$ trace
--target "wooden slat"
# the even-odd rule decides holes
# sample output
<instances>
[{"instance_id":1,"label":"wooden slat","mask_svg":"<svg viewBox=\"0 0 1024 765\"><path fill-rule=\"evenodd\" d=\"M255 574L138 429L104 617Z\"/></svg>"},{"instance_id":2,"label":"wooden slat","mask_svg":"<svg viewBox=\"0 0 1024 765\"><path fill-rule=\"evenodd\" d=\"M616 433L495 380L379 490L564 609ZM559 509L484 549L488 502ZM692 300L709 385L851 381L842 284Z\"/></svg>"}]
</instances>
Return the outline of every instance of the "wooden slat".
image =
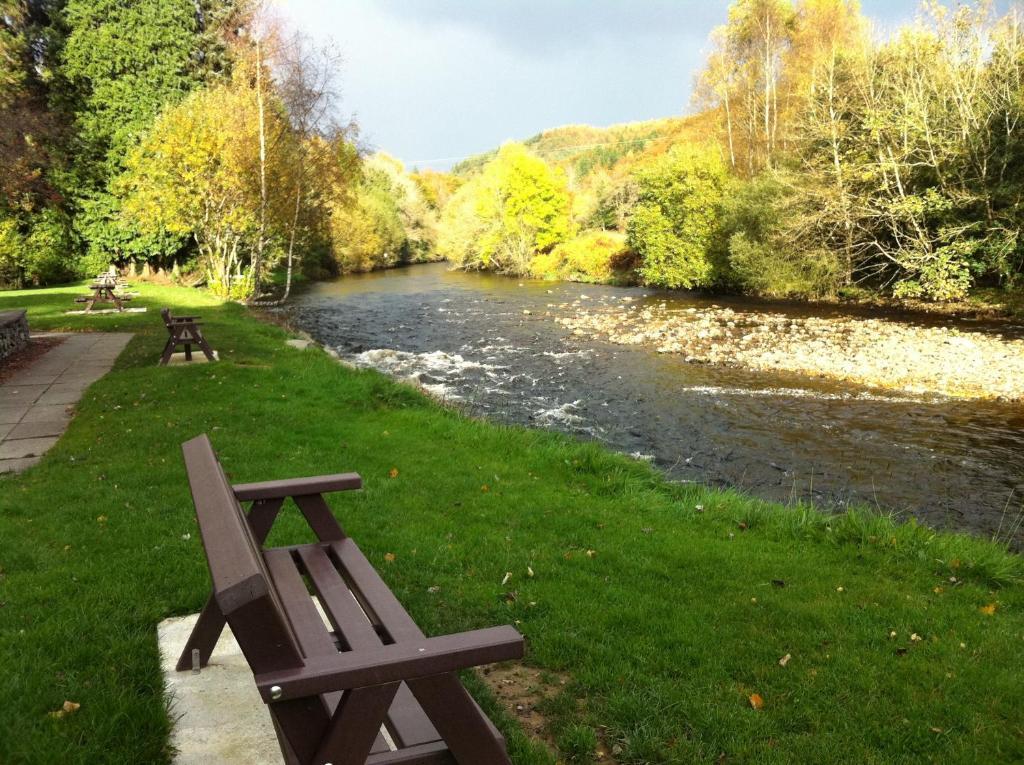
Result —
<instances>
[{"instance_id":1,"label":"wooden slat","mask_svg":"<svg viewBox=\"0 0 1024 765\"><path fill-rule=\"evenodd\" d=\"M381 640L323 547L311 545L297 550L331 622L347 644L354 650L378 648L382 645ZM407 687L403 682L388 713L387 727L399 747L406 747L436 741L441 738Z\"/></svg>"},{"instance_id":2,"label":"wooden slat","mask_svg":"<svg viewBox=\"0 0 1024 765\"><path fill-rule=\"evenodd\" d=\"M286 551L272 549L264 552L264 556L271 574L274 584L285 606L286 614L291 622L304 655L308 657L337 655L338 651L320 615L313 602L291 555Z\"/></svg>"},{"instance_id":3,"label":"wooden slat","mask_svg":"<svg viewBox=\"0 0 1024 765\"><path fill-rule=\"evenodd\" d=\"M381 640L332 562L322 547L310 545L299 549L298 553L320 600L335 630L351 650L380 648Z\"/></svg>"},{"instance_id":4,"label":"wooden slat","mask_svg":"<svg viewBox=\"0 0 1024 765\"><path fill-rule=\"evenodd\" d=\"M280 698L293 698L322 692L335 688L359 688L406 680L415 694L416 690L409 679L453 672L473 666L521 658L523 651L523 637L512 627L507 625L390 645L375 649L343 653L332 656L309 656L302 668L256 674L257 687L265 700L270 700L270 688L276 685L281 687Z\"/></svg>"},{"instance_id":5,"label":"wooden slat","mask_svg":"<svg viewBox=\"0 0 1024 765\"><path fill-rule=\"evenodd\" d=\"M240 501L320 494L326 492L361 489L362 485L361 477L355 473L340 474L240 484L234 486L235 493Z\"/></svg>"},{"instance_id":6,"label":"wooden slat","mask_svg":"<svg viewBox=\"0 0 1024 765\"><path fill-rule=\"evenodd\" d=\"M405 683L401 683L388 716L388 726L396 742L399 747L411 747L427 743L439 741L441 737Z\"/></svg>"},{"instance_id":7,"label":"wooden slat","mask_svg":"<svg viewBox=\"0 0 1024 765\"><path fill-rule=\"evenodd\" d=\"M499 735L487 716L482 714L475 702L454 674L440 674L408 681L410 689L438 730L459 763L487 763L491 765L511 765L505 746L504 739Z\"/></svg>"},{"instance_id":8,"label":"wooden slat","mask_svg":"<svg viewBox=\"0 0 1024 765\"><path fill-rule=\"evenodd\" d=\"M305 657L337 655L338 651L330 634L310 596L290 552L272 548L264 553L275 586L285 606L285 610L296 634ZM339 691L323 693L323 701L328 714L333 715L340 706L345 696ZM378 732L371 751L377 752L389 750L386 740Z\"/></svg>"},{"instance_id":9,"label":"wooden slat","mask_svg":"<svg viewBox=\"0 0 1024 765\"><path fill-rule=\"evenodd\" d=\"M423 633L408 614L352 539L347 539L331 543L330 547L334 556L353 584L355 594L363 607L375 622L381 625L397 644L405 640L417 640L423 638Z\"/></svg>"},{"instance_id":10,"label":"wooden slat","mask_svg":"<svg viewBox=\"0 0 1024 765\"><path fill-rule=\"evenodd\" d=\"M366 765L457 765L446 744L440 741L418 745L393 752L371 755L366 761Z\"/></svg>"}]
</instances>

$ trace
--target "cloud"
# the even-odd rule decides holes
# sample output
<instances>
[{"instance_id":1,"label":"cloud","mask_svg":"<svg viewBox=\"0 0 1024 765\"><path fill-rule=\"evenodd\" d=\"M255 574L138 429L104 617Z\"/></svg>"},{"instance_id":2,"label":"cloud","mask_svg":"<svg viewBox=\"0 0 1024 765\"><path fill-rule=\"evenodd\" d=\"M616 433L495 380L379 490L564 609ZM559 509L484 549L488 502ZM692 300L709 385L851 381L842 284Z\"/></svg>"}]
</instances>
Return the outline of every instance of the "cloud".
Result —
<instances>
[{"instance_id":1,"label":"cloud","mask_svg":"<svg viewBox=\"0 0 1024 765\"><path fill-rule=\"evenodd\" d=\"M377 5L393 17L421 25L427 29L459 27L487 36L490 40L508 50L531 52L578 48L614 37L625 44L642 37L685 37L703 40L710 28L725 21L725 6L719 3L695 0L589 0L434 0L381 0Z\"/></svg>"}]
</instances>

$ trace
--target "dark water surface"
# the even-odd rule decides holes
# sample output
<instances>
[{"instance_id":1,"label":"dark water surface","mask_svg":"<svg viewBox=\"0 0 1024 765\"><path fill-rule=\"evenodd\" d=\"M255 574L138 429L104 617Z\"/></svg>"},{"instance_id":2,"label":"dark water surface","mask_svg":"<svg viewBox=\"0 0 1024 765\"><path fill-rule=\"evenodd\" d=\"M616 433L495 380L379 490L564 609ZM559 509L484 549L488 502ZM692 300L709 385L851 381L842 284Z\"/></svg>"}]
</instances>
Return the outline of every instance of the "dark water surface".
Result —
<instances>
[{"instance_id":1,"label":"dark water surface","mask_svg":"<svg viewBox=\"0 0 1024 765\"><path fill-rule=\"evenodd\" d=\"M551 428L598 440L621 452L652 461L675 479L736 486L768 499L810 498L820 503L840 506L851 501L914 515L928 524L1006 538L1021 516L1024 496L1024 406L1012 403L967 401L889 393L801 376L689 364L677 356L572 335L554 320L571 314L573 301L589 309L626 300L678 309L726 304L738 311L768 310L796 315L852 313L838 308L770 305L630 288L521 281L491 275L450 272L443 263L350 277L314 286L291 307L294 322L349 360L417 383L475 412L502 421ZM1019 334L1020 329L1001 324L957 322L958 329ZM896 320L946 324L946 319L900 317Z\"/></svg>"}]
</instances>

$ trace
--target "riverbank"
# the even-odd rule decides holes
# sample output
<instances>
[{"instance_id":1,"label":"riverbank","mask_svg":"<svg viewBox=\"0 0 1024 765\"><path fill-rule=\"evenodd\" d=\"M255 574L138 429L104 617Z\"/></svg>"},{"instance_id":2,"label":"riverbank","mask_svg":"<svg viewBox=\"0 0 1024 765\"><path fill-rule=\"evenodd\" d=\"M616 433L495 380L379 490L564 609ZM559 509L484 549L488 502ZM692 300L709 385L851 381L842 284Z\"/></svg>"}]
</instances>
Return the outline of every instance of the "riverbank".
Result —
<instances>
[{"instance_id":1,"label":"riverbank","mask_svg":"<svg viewBox=\"0 0 1024 765\"><path fill-rule=\"evenodd\" d=\"M1024 674L1015 657L1024 628L1024 564L993 544L857 512L828 517L807 506L786 508L738 494L669 483L648 466L559 435L473 421L373 372L347 369L319 350L286 347L287 333L196 290L140 286L144 315L64 316L79 287L0 294L0 308L26 306L34 329L126 330L138 333L112 371L88 390L66 435L35 469L0 481L0 648L10 670L0 676L0 762L168 762L167 723L154 628L164 617L198 611L209 587L180 454L180 442L207 431L234 481L250 481L355 469L365 477L365 491L332 498L332 507L427 634L512 622L528 637L528 665L566 680L536 704L562 760L596 761L595 745L614 747L621 762L753 761L764 762L1014 761L1024 757L1019 690ZM221 363L188 367L155 367L165 334L156 310L164 304L181 313L199 313ZM515 713L501 713L484 685L474 681L474 691L497 717L517 765L553 765L557 756L523 734ZM305 539L300 519L288 515L275 533L275 545ZM52 717L66 699L82 705L74 714Z\"/></svg>"},{"instance_id":2,"label":"riverbank","mask_svg":"<svg viewBox=\"0 0 1024 765\"><path fill-rule=\"evenodd\" d=\"M836 316L795 316L768 310L739 310L715 305L678 311L662 305L642 306L625 300L592 307L582 300L575 304L576 314L557 321L575 334L595 333L617 344L650 346L661 353L675 353L694 363L731 365L759 371L778 371L823 377L869 386L908 392L970 398L1020 400L1024 395L1024 339L1008 339L995 332L970 331L946 326L925 326L884 319Z\"/></svg>"}]
</instances>

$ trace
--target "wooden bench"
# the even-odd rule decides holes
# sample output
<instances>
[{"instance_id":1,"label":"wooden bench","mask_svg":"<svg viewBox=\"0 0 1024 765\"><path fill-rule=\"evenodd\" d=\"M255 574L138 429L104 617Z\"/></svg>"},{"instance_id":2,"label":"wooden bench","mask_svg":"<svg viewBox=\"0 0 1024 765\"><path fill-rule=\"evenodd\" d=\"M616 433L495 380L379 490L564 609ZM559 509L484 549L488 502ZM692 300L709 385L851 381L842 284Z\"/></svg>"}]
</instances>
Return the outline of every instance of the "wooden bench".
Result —
<instances>
[{"instance_id":1,"label":"wooden bench","mask_svg":"<svg viewBox=\"0 0 1024 765\"><path fill-rule=\"evenodd\" d=\"M215 356L210 346L202 333L199 317L189 316L172 316L169 308L162 308L161 315L169 335L158 365L164 365L168 364L177 347L183 345L186 361L192 361L192 346L197 345L209 361L215 361Z\"/></svg>"},{"instance_id":2,"label":"wooden bench","mask_svg":"<svg viewBox=\"0 0 1024 765\"><path fill-rule=\"evenodd\" d=\"M433 638L425 637L354 542L345 534L322 497L322 493L361 488L360 476L349 474L230 486L207 437L203 435L183 444L184 459L212 581L212 593L177 663L181 672L206 663L227 621L253 673L257 687L270 712L286 764L293 765L510 765L503 738L453 674L460 669L522 657L523 638L511 625ZM263 549L263 544L283 504L290 496L320 541L296 546ZM326 626L309 592L313 592L330 621ZM239 503L252 502L247 516Z\"/></svg>"}]
</instances>

